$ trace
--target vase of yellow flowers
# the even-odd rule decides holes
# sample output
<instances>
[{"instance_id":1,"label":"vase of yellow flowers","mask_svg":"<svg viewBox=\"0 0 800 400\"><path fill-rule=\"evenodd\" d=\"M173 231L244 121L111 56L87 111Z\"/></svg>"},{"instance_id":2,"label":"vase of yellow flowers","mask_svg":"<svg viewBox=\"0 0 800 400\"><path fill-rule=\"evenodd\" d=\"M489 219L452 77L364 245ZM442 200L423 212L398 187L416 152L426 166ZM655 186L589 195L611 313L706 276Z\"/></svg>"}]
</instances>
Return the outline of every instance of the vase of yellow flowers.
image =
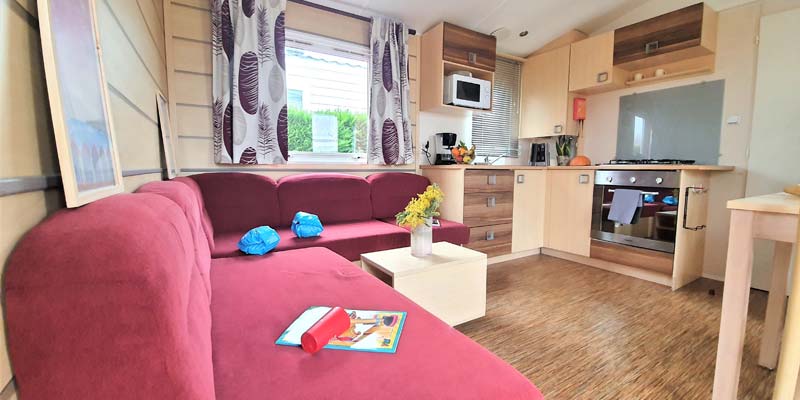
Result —
<instances>
[{"instance_id":1,"label":"vase of yellow flowers","mask_svg":"<svg viewBox=\"0 0 800 400\"><path fill-rule=\"evenodd\" d=\"M396 215L396 220L398 225L406 227L411 230L411 252L413 256L420 257L424 257L432 254L432 233L433 217L439 215L438 209L444 197L442 192L437 184L429 185L424 192L411 200L404 210Z\"/></svg>"}]
</instances>

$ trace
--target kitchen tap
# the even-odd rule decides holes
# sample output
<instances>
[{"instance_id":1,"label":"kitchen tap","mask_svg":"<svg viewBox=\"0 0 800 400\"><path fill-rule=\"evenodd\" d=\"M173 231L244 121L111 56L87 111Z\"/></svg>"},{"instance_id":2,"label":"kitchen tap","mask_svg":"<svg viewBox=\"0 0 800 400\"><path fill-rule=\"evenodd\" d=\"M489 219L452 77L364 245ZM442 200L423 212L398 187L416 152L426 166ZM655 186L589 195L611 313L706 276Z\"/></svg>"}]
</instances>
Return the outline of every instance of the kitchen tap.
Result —
<instances>
[{"instance_id":1,"label":"kitchen tap","mask_svg":"<svg viewBox=\"0 0 800 400\"><path fill-rule=\"evenodd\" d=\"M487 154L484 159L485 164L490 165L492 165L498 161L502 158L507 156L510 154L508 153L502 153L501 155L497 156L494 160L490 161L489 162L490 155Z\"/></svg>"}]
</instances>

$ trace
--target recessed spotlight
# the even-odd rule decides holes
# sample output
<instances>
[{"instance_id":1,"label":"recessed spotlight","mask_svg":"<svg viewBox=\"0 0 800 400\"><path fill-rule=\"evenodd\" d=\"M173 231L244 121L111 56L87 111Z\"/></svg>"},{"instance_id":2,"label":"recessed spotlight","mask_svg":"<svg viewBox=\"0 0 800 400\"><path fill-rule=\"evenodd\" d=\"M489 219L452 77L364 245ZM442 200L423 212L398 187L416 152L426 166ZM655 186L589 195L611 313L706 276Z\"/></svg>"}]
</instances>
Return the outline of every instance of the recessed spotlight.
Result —
<instances>
[{"instance_id":1,"label":"recessed spotlight","mask_svg":"<svg viewBox=\"0 0 800 400\"><path fill-rule=\"evenodd\" d=\"M519 34L520 37L524 37L528 35L529 32L526 30L522 31Z\"/></svg>"}]
</instances>

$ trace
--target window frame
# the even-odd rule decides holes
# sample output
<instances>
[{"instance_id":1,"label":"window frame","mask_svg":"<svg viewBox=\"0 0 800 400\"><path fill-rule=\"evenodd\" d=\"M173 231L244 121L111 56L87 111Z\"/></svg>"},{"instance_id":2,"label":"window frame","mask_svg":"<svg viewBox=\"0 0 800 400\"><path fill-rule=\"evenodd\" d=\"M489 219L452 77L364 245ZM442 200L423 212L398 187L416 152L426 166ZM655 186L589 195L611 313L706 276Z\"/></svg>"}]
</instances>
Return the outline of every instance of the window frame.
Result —
<instances>
[{"instance_id":1,"label":"window frame","mask_svg":"<svg viewBox=\"0 0 800 400\"><path fill-rule=\"evenodd\" d=\"M286 49L291 49L305 50L360 61L367 62L368 70L365 78L366 86L368 91L370 75L369 71L371 56L371 51L369 46L291 29L286 29ZM290 151L288 164L334 164L367 165L367 153L313 152ZM366 94L367 101L366 108L368 121L370 109L369 93ZM287 83L287 106L289 88Z\"/></svg>"}]
</instances>

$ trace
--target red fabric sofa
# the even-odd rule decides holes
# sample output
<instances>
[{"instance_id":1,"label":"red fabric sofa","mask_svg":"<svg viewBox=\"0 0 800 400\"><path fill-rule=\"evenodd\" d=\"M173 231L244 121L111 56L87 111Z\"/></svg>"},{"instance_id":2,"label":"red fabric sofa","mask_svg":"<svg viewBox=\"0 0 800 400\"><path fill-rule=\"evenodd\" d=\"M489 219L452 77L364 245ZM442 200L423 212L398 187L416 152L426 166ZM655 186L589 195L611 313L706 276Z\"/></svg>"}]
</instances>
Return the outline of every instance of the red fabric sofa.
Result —
<instances>
[{"instance_id":1,"label":"red fabric sofa","mask_svg":"<svg viewBox=\"0 0 800 400\"><path fill-rule=\"evenodd\" d=\"M27 400L48 399L336 399L542 399L540 392L512 367L333 251L318 247L276 252L265 255L212 259L202 203L213 203L184 180L146 184L138 193L113 196L76 209L59 211L26 234L10 257L4 279L7 341L20 397ZM353 308L406 310L408 315L396 355L326 350L311 356L296 348L278 346L273 343L289 323L310 305L335 305ZM211 222L219 215L208 212Z\"/></svg>"},{"instance_id":2,"label":"red fabric sofa","mask_svg":"<svg viewBox=\"0 0 800 400\"><path fill-rule=\"evenodd\" d=\"M190 176L198 186L214 232L212 254L213 258L244 256L236 244L249 229L264 225L271 226L279 233L281 240L275 251L280 251L311 247L325 247L352 261L360 260L360 254L411 245L409 231L395 224L394 218L414 196L424 191L430 183L428 179L419 175L403 173L380 173L364 178L343 174L307 174L284 177L277 182L265 176L240 173L208 173ZM298 210L319 215L325 229L320 237L301 239L295 237L290 228L293 217ZM460 245L469 242L469 229L465 225L441 219L441 226L434 228L433 238L436 242L445 241Z\"/></svg>"}]
</instances>

